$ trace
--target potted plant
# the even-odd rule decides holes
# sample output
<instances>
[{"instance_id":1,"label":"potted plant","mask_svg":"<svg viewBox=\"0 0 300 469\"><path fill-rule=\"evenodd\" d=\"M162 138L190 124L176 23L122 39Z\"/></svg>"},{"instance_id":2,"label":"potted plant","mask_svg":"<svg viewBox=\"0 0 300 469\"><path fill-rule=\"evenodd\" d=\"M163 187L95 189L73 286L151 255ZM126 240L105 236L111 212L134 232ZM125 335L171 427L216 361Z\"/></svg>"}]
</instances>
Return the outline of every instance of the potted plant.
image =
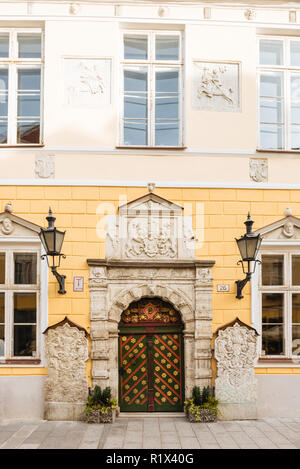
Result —
<instances>
[{"instance_id":1,"label":"potted plant","mask_svg":"<svg viewBox=\"0 0 300 469\"><path fill-rule=\"evenodd\" d=\"M110 387L106 387L102 392L101 388L97 385L93 389L89 388L89 392L85 409L85 419L87 423L112 423L115 421L118 407L117 403L117 399L111 399L111 391Z\"/></svg>"},{"instance_id":2,"label":"potted plant","mask_svg":"<svg viewBox=\"0 0 300 469\"><path fill-rule=\"evenodd\" d=\"M218 400L214 396L213 389L208 386L203 388L201 392L200 386L194 386L192 393L192 398L185 401L185 411L188 418L190 422L213 422L217 420L217 416L220 412L218 408Z\"/></svg>"}]
</instances>

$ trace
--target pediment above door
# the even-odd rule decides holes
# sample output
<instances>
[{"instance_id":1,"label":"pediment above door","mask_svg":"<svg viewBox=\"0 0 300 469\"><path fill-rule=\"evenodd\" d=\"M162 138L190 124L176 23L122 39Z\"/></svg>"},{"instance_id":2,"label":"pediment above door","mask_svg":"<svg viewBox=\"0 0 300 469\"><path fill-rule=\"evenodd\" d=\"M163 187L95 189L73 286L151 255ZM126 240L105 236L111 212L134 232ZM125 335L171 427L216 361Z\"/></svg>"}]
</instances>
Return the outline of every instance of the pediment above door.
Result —
<instances>
[{"instance_id":1,"label":"pediment above door","mask_svg":"<svg viewBox=\"0 0 300 469\"><path fill-rule=\"evenodd\" d=\"M150 193L118 208L120 213L116 216L106 216L106 258L109 259L134 261L139 260L147 261L186 260L195 258L194 245L194 235L192 227L192 217L182 215L183 208L176 204L152 193Z\"/></svg>"}]
</instances>

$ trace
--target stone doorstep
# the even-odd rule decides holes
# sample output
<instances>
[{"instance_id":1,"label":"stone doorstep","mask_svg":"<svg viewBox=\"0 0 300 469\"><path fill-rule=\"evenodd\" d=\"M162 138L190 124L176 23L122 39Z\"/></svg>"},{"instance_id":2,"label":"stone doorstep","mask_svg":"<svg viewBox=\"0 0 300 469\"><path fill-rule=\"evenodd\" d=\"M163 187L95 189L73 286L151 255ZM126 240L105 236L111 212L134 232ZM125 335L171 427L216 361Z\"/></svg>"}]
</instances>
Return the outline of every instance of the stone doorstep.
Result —
<instances>
[{"instance_id":1,"label":"stone doorstep","mask_svg":"<svg viewBox=\"0 0 300 469\"><path fill-rule=\"evenodd\" d=\"M117 419L128 418L185 418L185 413L183 412L120 412L120 413Z\"/></svg>"}]
</instances>

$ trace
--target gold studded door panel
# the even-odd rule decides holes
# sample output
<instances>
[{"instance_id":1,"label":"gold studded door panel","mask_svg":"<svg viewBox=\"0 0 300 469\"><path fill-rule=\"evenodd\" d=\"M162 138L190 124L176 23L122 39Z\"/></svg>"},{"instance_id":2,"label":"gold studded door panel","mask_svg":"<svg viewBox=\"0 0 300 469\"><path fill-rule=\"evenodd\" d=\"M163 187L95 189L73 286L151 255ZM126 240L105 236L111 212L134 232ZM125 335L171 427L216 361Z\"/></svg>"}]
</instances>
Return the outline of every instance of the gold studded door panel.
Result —
<instances>
[{"instance_id":1,"label":"gold studded door panel","mask_svg":"<svg viewBox=\"0 0 300 469\"><path fill-rule=\"evenodd\" d=\"M182 334L169 333L163 334L154 334L153 339L153 372L154 394L154 411L179 411L183 409L184 390L183 367Z\"/></svg>"},{"instance_id":2,"label":"gold studded door panel","mask_svg":"<svg viewBox=\"0 0 300 469\"><path fill-rule=\"evenodd\" d=\"M147 345L148 343L146 334L121 334L119 342L119 399L121 411L148 411L148 349Z\"/></svg>"}]
</instances>

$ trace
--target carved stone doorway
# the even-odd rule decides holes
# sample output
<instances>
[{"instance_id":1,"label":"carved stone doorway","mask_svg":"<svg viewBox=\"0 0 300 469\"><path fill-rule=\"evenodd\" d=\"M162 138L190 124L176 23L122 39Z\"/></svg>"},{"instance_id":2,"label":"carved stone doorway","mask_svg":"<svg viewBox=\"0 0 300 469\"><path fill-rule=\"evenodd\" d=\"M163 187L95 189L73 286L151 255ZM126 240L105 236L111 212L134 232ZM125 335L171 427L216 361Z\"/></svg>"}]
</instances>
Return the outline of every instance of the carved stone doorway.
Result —
<instances>
[{"instance_id":1,"label":"carved stone doorway","mask_svg":"<svg viewBox=\"0 0 300 469\"><path fill-rule=\"evenodd\" d=\"M90 279L89 283L91 304L90 312L92 348L91 358L92 364L91 376L93 385L110 386L114 397L120 396L119 381L120 370L119 355L119 336L128 332L120 329L124 312L131 308L131 304L146 299L165 302L178 313L183 327L179 331L169 330L170 334L180 335L184 349L184 381L183 385L185 397L191 396L193 386L198 385L202 387L211 384L212 371L211 364L212 313L211 303L212 295L212 268L215 262L211 260L196 260L191 216L183 216L181 207L152 193L119 207L119 215L106 217L106 259L87 259L90 270ZM152 344L154 333L163 334L166 329L152 332ZM179 340L173 336L173 341ZM167 343L161 345L166 347Z\"/></svg>"},{"instance_id":2,"label":"carved stone doorway","mask_svg":"<svg viewBox=\"0 0 300 469\"><path fill-rule=\"evenodd\" d=\"M182 411L184 400L184 358L183 353L184 347L182 330L183 326L180 315L171 304L156 298L145 298L133 303L123 312L119 326L119 402L121 411L146 411L153 412Z\"/></svg>"}]
</instances>

